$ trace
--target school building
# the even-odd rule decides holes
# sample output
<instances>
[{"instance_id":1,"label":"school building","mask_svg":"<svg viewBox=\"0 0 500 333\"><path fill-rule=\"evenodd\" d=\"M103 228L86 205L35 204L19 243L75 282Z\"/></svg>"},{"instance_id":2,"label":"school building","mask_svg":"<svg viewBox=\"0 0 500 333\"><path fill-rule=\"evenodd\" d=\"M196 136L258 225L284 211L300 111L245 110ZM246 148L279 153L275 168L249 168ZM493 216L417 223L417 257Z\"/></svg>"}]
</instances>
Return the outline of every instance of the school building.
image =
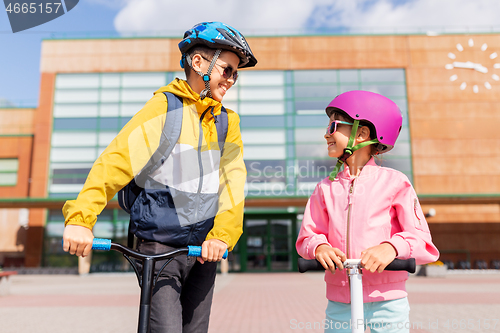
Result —
<instances>
[{"instance_id":1,"label":"school building","mask_svg":"<svg viewBox=\"0 0 500 333\"><path fill-rule=\"evenodd\" d=\"M402 171L410 178L416 190L442 260L474 266L479 260L491 267L500 259L500 95L500 34L449 34L437 35L416 34L412 35L334 35L267 37L252 37L247 39L259 62L255 68L242 70L237 83L227 94L223 104L239 113L248 173L244 233L233 253L230 265L231 271L286 271L296 269L295 241L306 202L316 183L328 175L336 163L328 157L323 135L328 122L324 109L335 96L345 91L359 89L381 93L395 101L403 113L404 125L394 151L381 156L379 163ZM0 265L7 267L53 267L77 265L77 259L61 251L61 238L64 226L61 209L65 200L75 198L82 186L93 162L126 122L137 112L159 87L184 74L179 66L178 38L117 38L113 39L51 39L42 42L40 94L37 108L0 108ZM100 216L94 230L95 236L125 242L129 218L113 200ZM123 267L117 255L94 253L93 270L115 270Z\"/></svg>"}]
</instances>

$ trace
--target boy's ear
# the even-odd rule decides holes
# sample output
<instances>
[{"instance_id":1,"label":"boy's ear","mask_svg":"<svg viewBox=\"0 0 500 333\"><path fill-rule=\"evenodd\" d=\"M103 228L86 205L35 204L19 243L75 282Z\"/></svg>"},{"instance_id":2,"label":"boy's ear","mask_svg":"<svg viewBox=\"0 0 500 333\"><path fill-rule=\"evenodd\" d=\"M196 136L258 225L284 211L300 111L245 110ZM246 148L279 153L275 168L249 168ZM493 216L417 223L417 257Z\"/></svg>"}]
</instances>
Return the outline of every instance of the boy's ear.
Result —
<instances>
[{"instance_id":1,"label":"boy's ear","mask_svg":"<svg viewBox=\"0 0 500 333\"><path fill-rule=\"evenodd\" d=\"M202 63L204 59L202 58L200 54L194 54L192 57L192 66L194 70L198 72L202 71L201 68Z\"/></svg>"}]
</instances>

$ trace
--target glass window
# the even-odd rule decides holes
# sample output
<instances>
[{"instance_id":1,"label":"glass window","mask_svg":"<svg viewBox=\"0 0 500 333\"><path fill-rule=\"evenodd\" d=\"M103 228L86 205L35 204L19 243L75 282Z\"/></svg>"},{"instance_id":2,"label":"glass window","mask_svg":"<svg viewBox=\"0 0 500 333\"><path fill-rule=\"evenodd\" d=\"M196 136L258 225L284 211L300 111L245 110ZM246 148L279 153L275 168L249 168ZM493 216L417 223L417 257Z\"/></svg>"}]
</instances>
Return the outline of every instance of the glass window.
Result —
<instances>
[{"instance_id":1,"label":"glass window","mask_svg":"<svg viewBox=\"0 0 500 333\"><path fill-rule=\"evenodd\" d=\"M100 111L99 115L102 117L115 117L119 116L120 105L118 104L101 104L99 108Z\"/></svg>"},{"instance_id":2,"label":"glass window","mask_svg":"<svg viewBox=\"0 0 500 333\"><path fill-rule=\"evenodd\" d=\"M84 169L54 169L52 177L52 184L84 184L90 170L86 168Z\"/></svg>"},{"instance_id":3,"label":"glass window","mask_svg":"<svg viewBox=\"0 0 500 333\"><path fill-rule=\"evenodd\" d=\"M54 99L55 103L97 103L99 100L99 94L98 90L85 90L56 90Z\"/></svg>"},{"instance_id":4,"label":"glass window","mask_svg":"<svg viewBox=\"0 0 500 333\"><path fill-rule=\"evenodd\" d=\"M124 104L121 104L120 109L120 115L123 117L131 117L133 116L139 111L143 108L145 103L128 103Z\"/></svg>"},{"instance_id":5,"label":"glass window","mask_svg":"<svg viewBox=\"0 0 500 333\"><path fill-rule=\"evenodd\" d=\"M72 162L93 161L97 158L96 153L96 148L52 148L50 160L54 162Z\"/></svg>"},{"instance_id":6,"label":"glass window","mask_svg":"<svg viewBox=\"0 0 500 333\"><path fill-rule=\"evenodd\" d=\"M81 184L51 184L49 187L49 193L52 194L59 194L64 193L69 194L73 194L75 195L81 191L83 187L83 183Z\"/></svg>"},{"instance_id":7,"label":"glass window","mask_svg":"<svg viewBox=\"0 0 500 333\"><path fill-rule=\"evenodd\" d=\"M266 117L264 123L262 116L250 116L240 115L240 124L241 128L257 128L272 127L276 127L281 128L285 126L284 116L275 116L271 115Z\"/></svg>"},{"instance_id":8,"label":"glass window","mask_svg":"<svg viewBox=\"0 0 500 333\"><path fill-rule=\"evenodd\" d=\"M99 85L99 74L57 74L56 81L55 85L56 89L74 89L81 88L79 89L97 88Z\"/></svg>"},{"instance_id":9,"label":"glass window","mask_svg":"<svg viewBox=\"0 0 500 333\"><path fill-rule=\"evenodd\" d=\"M343 83L355 83L359 81L359 72L356 68L355 70L339 70L339 81Z\"/></svg>"},{"instance_id":10,"label":"glass window","mask_svg":"<svg viewBox=\"0 0 500 333\"><path fill-rule=\"evenodd\" d=\"M119 120L118 128L120 129L122 128L131 120L132 116L128 116L130 117L120 117Z\"/></svg>"},{"instance_id":11,"label":"glass window","mask_svg":"<svg viewBox=\"0 0 500 333\"><path fill-rule=\"evenodd\" d=\"M231 101L237 101L238 99L238 91L237 87L232 87L232 88L228 90L224 96L223 100L223 104L226 105L226 102Z\"/></svg>"},{"instance_id":12,"label":"glass window","mask_svg":"<svg viewBox=\"0 0 500 333\"><path fill-rule=\"evenodd\" d=\"M100 101L103 102L119 102L120 100L120 90L118 89L102 89L100 92Z\"/></svg>"},{"instance_id":13,"label":"glass window","mask_svg":"<svg viewBox=\"0 0 500 333\"><path fill-rule=\"evenodd\" d=\"M241 86L283 86L285 82L284 81L284 72L280 71L245 71L243 72L239 72L238 85Z\"/></svg>"},{"instance_id":14,"label":"glass window","mask_svg":"<svg viewBox=\"0 0 500 333\"><path fill-rule=\"evenodd\" d=\"M296 144L296 156L300 158L307 157L319 157L323 158L326 157L328 152L326 144Z\"/></svg>"},{"instance_id":15,"label":"glass window","mask_svg":"<svg viewBox=\"0 0 500 333\"><path fill-rule=\"evenodd\" d=\"M101 87L104 88L119 88L120 86L121 78L121 74L117 73L104 73L102 74L101 75Z\"/></svg>"},{"instance_id":16,"label":"glass window","mask_svg":"<svg viewBox=\"0 0 500 333\"><path fill-rule=\"evenodd\" d=\"M337 83L337 70L302 70L300 71L295 71L293 76L295 84L302 83Z\"/></svg>"},{"instance_id":17,"label":"glass window","mask_svg":"<svg viewBox=\"0 0 500 333\"><path fill-rule=\"evenodd\" d=\"M371 85L362 84L361 89L364 90L369 91L380 94L392 99L393 97L404 96L406 95L406 87L403 85L379 85L369 84Z\"/></svg>"},{"instance_id":18,"label":"glass window","mask_svg":"<svg viewBox=\"0 0 500 333\"><path fill-rule=\"evenodd\" d=\"M360 77L362 82L393 82L404 83L405 81L404 71L400 69L361 69L360 72Z\"/></svg>"},{"instance_id":19,"label":"glass window","mask_svg":"<svg viewBox=\"0 0 500 333\"><path fill-rule=\"evenodd\" d=\"M236 101L229 101L229 102L224 99L223 104L225 108L233 111L237 113L239 113L238 102Z\"/></svg>"},{"instance_id":20,"label":"glass window","mask_svg":"<svg viewBox=\"0 0 500 333\"><path fill-rule=\"evenodd\" d=\"M285 106L284 102L276 102L240 102L239 110L239 114L244 115L280 115L285 113ZM259 120L262 121L262 119Z\"/></svg>"},{"instance_id":21,"label":"glass window","mask_svg":"<svg viewBox=\"0 0 500 333\"><path fill-rule=\"evenodd\" d=\"M411 146L408 125L405 70L396 68L383 69L353 69L262 71L245 70L240 72L238 83L225 94L224 107L239 113L242 138L245 147L244 156L248 174L247 178L249 195L310 195L317 182L326 177L335 165L335 160L328 157L324 136L328 120L324 110L334 97L343 92L362 89L379 93L390 98L400 107L403 117L403 126L396 146L390 153L381 155L377 160L379 164L397 169L412 177ZM49 192L51 196L68 196L79 191L86 177L86 173L97 157L114 138L121 129L144 105L153 95L154 91L175 77L185 79L184 71L174 72L71 74L57 75L56 83Z\"/></svg>"},{"instance_id":22,"label":"glass window","mask_svg":"<svg viewBox=\"0 0 500 333\"><path fill-rule=\"evenodd\" d=\"M118 117L111 117L107 118L100 118L99 121L99 126L101 130L117 130L121 129L120 124L120 118ZM97 127L94 127L94 131L96 128Z\"/></svg>"},{"instance_id":23,"label":"glass window","mask_svg":"<svg viewBox=\"0 0 500 333\"><path fill-rule=\"evenodd\" d=\"M95 132L54 132L52 135L52 147L77 147L92 146L96 146L97 142L97 137Z\"/></svg>"},{"instance_id":24,"label":"glass window","mask_svg":"<svg viewBox=\"0 0 500 333\"><path fill-rule=\"evenodd\" d=\"M243 130L241 131L243 143L246 145L251 144L286 144L285 135L285 131L280 129L276 129L271 131L253 130Z\"/></svg>"},{"instance_id":25,"label":"glass window","mask_svg":"<svg viewBox=\"0 0 500 333\"><path fill-rule=\"evenodd\" d=\"M108 146L115 137L117 136L118 132L112 131L108 131L106 132L100 132L99 135L99 140L98 142L99 146Z\"/></svg>"},{"instance_id":26,"label":"glass window","mask_svg":"<svg viewBox=\"0 0 500 333\"><path fill-rule=\"evenodd\" d=\"M247 173L254 179L262 180L265 178L272 178L276 177L282 179L286 176L286 160L250 160L246 159L245 164L247 169Z\"/></svg>"},{"instance_id":27,"label":"glass window","mask_svg":"<svg viewBox=\"0 0 500 333\"><path fill-rule=\"evenodd\" d=\"M325 110L331 100L325 99L317 99L313 100L301 101L296 101L295 104L295 109L297 113L298 114L308 114L312 113L323 114L326 116Z\"/></svg>"},{"instance_id":28,"label":"glass window","mask_svg":"<svg viewBox=\"0 0 500 333\"><path fill-rule=\"evenodd\" d=\"M272 160L279 159L285 159L286 155L285 146L245 146L244 151L244 159L251 160L263 160L268 159Z\"/></svg>"},{"instance_id":29,"label":"glass window","mask_svg":"<svg viewBox=\"0 0 500 333\"><path fill-rule=\"evenodd\" d=\"M326 142L324 137L326 130L327 125L328 127L328 119L325 115L325 129L319 128L296 128L295 131L295 141L298 142L322 142L322 143Z\"/></svg>"},{"instance_id":30,"label":"glass window","mask_svg":"<svg viewBox=\"0 0 500 333\"><path fill-rule=\"evenodd\" d=\"M55 118L70 118L91 117L98 117L98 104L55 104L53 114Z\"/></svg>"},{"instance_id":31,"label":"glass window","mask_svg":"<svg viewBox=\"0 0 500 333\"><path fill-rule=\"evenodd\" d=\"M18 158L2 158L0 161L0 186L15 186L17 183L17 176L19 165Z\"/></svg>"},{"instance_id":32,"label":"glass window","mask_svg":"<svg viewBox=\"0 0 500 333\"><path fill-rule=\"evenodd\" d=\"M94 161L93 161L89 163L52 163L51 165L53 172L58 172L62 173L66 172L64 170L67 169L71 169L67 172L74 172L70 170L72 169L84 169L89 170L92 166ZM56 170L61 169L58 171Z\"/></svg>"},{"instance_id":33,"label":"glass window","mask_svg":"<svg viewBox=\"0 0 500 333\"><path fill-rule=\"evenodd\" d=\"M256 87L241 87L239 92L240 100L282 100L285 98L284 93L284 89L281 87L268 87L264 88Z\"/></svg>"},{"instance_id":34,"label":"glass window","mask_svg":"<svg viewBox=\"0 0 500 333\"><path fill-rule=\"evenodd\" d=\"M342 83L339 88L339 94L343 93L348 91L359 90L361 89L360 85L356 84Z\"/></svg>"},{"instance_id":35,"label":"glass window","mask_svg":"<svg viewBox=\"0 0 500 333\"><path fill-rule=\"evenodd\" d=\"M97 127L97 118L55 118L53 124L53 130L57 131L58 130L74 130L72 129L81 130L95 130Z\"/></svg>"},{"instance_id":36,"label":"glass window","mask_svg":"<svg viewBox=\"0 0 500 333\"><path fill-rule=\"evenodd\" d=\"M122 73L122 79L121 83L122 87L144 87L159 88L166 84L166 73ZM152 93L154 91L149 91Z\"/></svg>"},{"instance_id":37,"label":"glass window","mask_svg":"<svg viewBox=\"0 0 500 333\"><path fill-rule=\"evenodd\" d=\"M274 182L260 182L248 181L245 186L250 194L256 196L283 196L287 195L287 188L285 183L276 181Z\"/></svg>"},{"instance_id":38,"label":"glass window","mask_svg":"<svg viewBox=\"0 0 500 333\"><path fill-rule=\"evenodd\" d=\"M121 92L121 101L124 102L142 102L143 104L153 97L153 93L155 92L150 89L122 89Z\"/></svg>"},{"instance_id":39,"label":"glass window","mask_svg":"<svg viewBox=\"0 0 500 333\"><path fill-rule=\"evenodd\" d=\"M294 91L295 97L296 99L301 98L306 98L313 99L318 97L327 102L323 106L324 109L328 104L334 97L338 95L338 85L325 84L323 85L296 85Z\"/></svg>"},{"instance_id":40,"label":"glass window","mask_svg":"<svg viewBox=\"0 0 500 333\"><path fill-rule=\"evenodd\" d=\"M306 127L311 128L324 128L325 133L326 132L326 128L328 125L328 118L325 112L325 108L322 109L320 114L308 115L299 115L295 116L295 126L298 128Z\"/></svg>"}]
</instances>

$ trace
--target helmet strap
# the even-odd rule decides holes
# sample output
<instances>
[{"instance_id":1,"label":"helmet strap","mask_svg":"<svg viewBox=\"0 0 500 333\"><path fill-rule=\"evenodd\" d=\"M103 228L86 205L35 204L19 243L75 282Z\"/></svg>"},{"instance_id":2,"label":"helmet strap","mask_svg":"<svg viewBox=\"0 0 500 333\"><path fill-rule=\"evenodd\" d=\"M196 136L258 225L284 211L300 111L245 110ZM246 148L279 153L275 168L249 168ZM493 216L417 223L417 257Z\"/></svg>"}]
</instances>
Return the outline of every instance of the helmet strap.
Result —
<instances>
[{"instance_id":1,"label":"helmet strap","mask_svg":"<svg viewBox=\"0 0 500 333\"><path fill-rule=\"evenodd\" d=\"M205 89L200 92L200 97L202 100L206 97L209 96L208 97L212 98L212 95L210 87L210 79L211 73L219 56L222 51L222 49L217 49L212 59L206 74L202 73L204 72L194 70L193 66L192 65L192 60L190 56L186 54L186 55L185 59L188 64L197 74L201 76L203 80L205 85Z\"/></svg>"},{"instance_id":2,"label":"helmet strap","mask_svg":"<svg viewBox=\"0 0 500 333\"><path fill-rule=\"evenodd\" d=\"M353 145L357 132L359 125L359 120L355 120L352 128L351 133L347 146L344 150L343 155L339 157L336 165L332 172L330 173L329 178L330 181L334 181L337 176L339 172L341 167L346 161L356 150L360 149L369 145L380 143L377 138L375 139L363 142L353 147Z\"/></svg>"}]
</instances>

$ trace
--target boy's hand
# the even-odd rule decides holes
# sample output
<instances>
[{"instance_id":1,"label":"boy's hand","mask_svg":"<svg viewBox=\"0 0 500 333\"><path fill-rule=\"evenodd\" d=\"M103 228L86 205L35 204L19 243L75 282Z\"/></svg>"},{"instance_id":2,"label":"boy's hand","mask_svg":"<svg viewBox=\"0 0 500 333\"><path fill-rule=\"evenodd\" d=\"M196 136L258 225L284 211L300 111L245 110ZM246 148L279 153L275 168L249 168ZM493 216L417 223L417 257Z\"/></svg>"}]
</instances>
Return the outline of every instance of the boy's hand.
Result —
<instances>
[{"instance_id":1,"label":"boy's hand","mask_svg":"<svg viewBox=\"0 0 500 333\"><path fill-rule=\"evenodd\" d=\"M332 247L328 244L321 244L316 248L315 255L316 260L318 260L327 271L328 269L331 273L335 273L335 266L342 270L343 270L343 263L346 259L345 255L340 249Z\"/></svg>"},{"instance_id":2,"label":"boy's hand","mask_svg":"<svg viewBox=\"0 0 500 333\"><path fill-rule=\"evenodd\" d=\"M210 239L203 242L202 245L201 257L196 258L202 265L206 261L210 262L214 262L221 261L223 256L225 252L228 247L227 244L220 240L216 239Z\"/></svg>"},{"instance_id":3,"label":"boy's hand","mask_svg":"<svg viewBox=\"0 0 500 333\"><path fill-rule=\"evenodd\" d=\"M63 235L63 250L73 255L84 257L88 256L92 248L92 244L94 236L91 230L85 227L76 225L66 225Z\"/></svg>"},{"instance_id":4,"label":"boy's hand","mask_svg":"<svg viewBox=\"0 0 500 333\"><path fill-rule=\"evenodd\" d=\"M383 243L376 246L367 249L361 252L361 263L364 268L372 273L376 271L380 273L385 269L385 267L393 261L397 255L396 249L389 243Z\"/></svg>"}]
</instances>

